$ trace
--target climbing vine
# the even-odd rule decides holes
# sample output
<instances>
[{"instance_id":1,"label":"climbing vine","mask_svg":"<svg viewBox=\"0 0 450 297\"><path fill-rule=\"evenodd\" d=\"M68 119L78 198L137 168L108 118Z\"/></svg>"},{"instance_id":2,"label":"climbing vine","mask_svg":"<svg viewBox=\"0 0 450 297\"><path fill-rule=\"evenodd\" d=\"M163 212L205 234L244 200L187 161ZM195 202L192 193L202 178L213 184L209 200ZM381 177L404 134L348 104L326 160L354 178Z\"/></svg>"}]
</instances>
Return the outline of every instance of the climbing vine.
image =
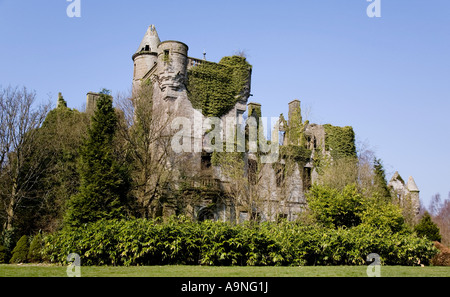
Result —
<instances>
[{"instance_id":1,"label":"climbing vine","mask_svg":"<svg viewBox=\"0 0 450 297\"><path fill-rule=\"evenodd\" d=\"M288 137L290 144L295 145L305 145L304 132L303 134L305 126L303 123L301 113L301 108L295 109L295 110L291 113L290 111L289 118L289 123L287 131Z\"/></svg>"},{"instance_id":2,"label":"climbing vine","mask_svg":"<svg viewBox=\"0 0 450 297\"><path fill-rule=\"evenodd\" d=\"M188 71L187 84L188 96L194 108L201 109L205 116L211 116L219 117L227 113L240 100L249 79L251 70L251 66L244 57L237 56L223 57L219 63L204 62L200 65L193 67Z\"/></svg>"},{"instance_id":3,"label":"climbing vine","mask_svg":"<svg viewBox=\"0 0 450 297\"><path fill-rule=\"evenodd\" d=\"M261 110L261 106L249 104L248 107L248 115L249 117L252 116L256 118L257 122L258 125L259 123L259 118L263 117L262 116Z\"/></svg>"},{"instance_id":4,"label":"climbing vine","mask_svg":"<svg viewBox=\"0 0 450 297\"><path fill-rule=\"evenodd\" d=\"M308 162L310 161L311 157L312 151L308 149L303 146L295 145L288 145L280 147L280 158L285 160L289 160L297 162L303 166Z\"/></svg>"},{"instance_id":5,"label":"climbing vine","mask_svg":"<svg viewBox=\"0 0 450 297\"><path fill-rule=\"evenodd\" d=\"M356 157L355 134L353 128L349 126L343 127L339 127L326 124L324 127L326 135L325 138L325 150L330 152L332 158L336 160L345 157Z\"/></svg>"}]
</instances>

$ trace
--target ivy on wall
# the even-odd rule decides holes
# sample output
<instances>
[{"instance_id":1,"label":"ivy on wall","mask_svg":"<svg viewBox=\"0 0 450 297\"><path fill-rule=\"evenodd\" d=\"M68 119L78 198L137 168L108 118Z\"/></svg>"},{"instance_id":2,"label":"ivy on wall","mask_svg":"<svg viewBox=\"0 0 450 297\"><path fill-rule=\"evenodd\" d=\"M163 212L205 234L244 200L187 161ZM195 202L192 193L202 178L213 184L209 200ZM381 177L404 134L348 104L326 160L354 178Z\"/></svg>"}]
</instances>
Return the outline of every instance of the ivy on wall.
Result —
<instances>
[{"instance_id":1,"label":"ivy on wall","mask_svg":"<svg viewBox=\"0 0 450 297\"><path fill-rule=\"evenodd\" d=\"M280 155L281 159L290 160L300 163L303 167L307 162L309 162L311 158L312 151L303 146L295 145L286 145L281 147L280 148Z\"/></svg>"},{"instance_id":2,"label":"ivy on wall","mask_svg":"<svg viewBox=\"0 0 450 297\"><path fill-rule=\"evenodd\" d=\"M304 130L305 126L302 120L301 111L300 107L289 113L289 123L287 131L288 137L290 144L295 145L301 145L301 146L305 144L304 134Z\"/></svg>"},{"instance_id":3,"label":"ivy on wall","mask_svg":"<svg viewBox=\"0 0 450 297\"><path fill-rule=\"evenodd\" d=\"M240 100L249 79L252 66L248 63L244 57L237 56L223 57L219 63L206 62L192 68L188 71L187 80L187 84L188 96L194 108L202 110L203 115L211 117L219 117L227 113Z\"/></svg>"},{"instance_id":4,"label":"ivy on wall","mask_svg":"<svg viewBox=\"0 0 450 297\"><path fill-rule=\"evenodd\" d=\"M329 124L325 124L324 127L326 135L325 138L325 150L330 152L332 158L336 160L345 157L356 157L355 134L353 128L349 126L341 127L333 126Z\"/></svg>"},{"instance_id":5,"label":"ivy on wall","mask_svg":"<svg viewBox=\"0 0 450 297\"><path fill-rule=\"evenodd\" d=\"M258 125L259 123L259 118L263 117L262 116L261 110L261 106L259 105L254 105L250 104L249 106L248 104L248 115L249 117L252 116L256 118L257 122Z\"/></svg>"}]
</instances>

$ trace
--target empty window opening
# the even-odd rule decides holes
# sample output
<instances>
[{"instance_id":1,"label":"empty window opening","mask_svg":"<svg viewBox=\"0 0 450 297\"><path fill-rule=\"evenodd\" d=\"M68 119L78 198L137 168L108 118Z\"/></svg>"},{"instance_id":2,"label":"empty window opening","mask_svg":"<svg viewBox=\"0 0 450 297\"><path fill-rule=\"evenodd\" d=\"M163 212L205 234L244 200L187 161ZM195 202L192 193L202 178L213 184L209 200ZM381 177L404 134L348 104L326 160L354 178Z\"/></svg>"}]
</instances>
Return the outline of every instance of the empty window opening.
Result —
<instances>
[{"instance_id":1,"label":"empty window opening","mask_svg":"<svg viewBox=\"0 0 450 297\"><path fill-rule=\"evenodd\" d=\"M165 62L168 62L169 60L169 50L164 50L164 57L163 58Z\"/></svg>"},{"instance_id":2,"label":"empty window opening","mask_svg":"<svg viewBox=\"0 0 450 297\"><path fill-rule=\"evenodd\" d=\"M212 154L210 153L203 152L201 158L201 169L204 170L211 168L211 158Z\"/></svg>"},{"instance_id":3,"label":"empty window opening","mask_svg":"<svg viewBox=\"0 0 450 297\"><path fill-rule=\"evenodd\" d=\"M302 175L303 186L304 190L309 190L311 187L311 168L309 167L304 167L303 170L303 177Z\"/></svg>"},{"instance_id":4,"label":"empty window opening","mask_svg":"<svg viewBox=\"0 0 450 297\"><path fill-rule=\"evenodd\" d=\"M256 160L248 159L248 179L250 183L250 184L255 185L257 184L257 162Z\"/></svg>"},{"instance_id":5,"label":"empty window opening","mask_svg":"<svg viewBox=\"0 0 450 297\"><path fill-rule=\"evenodd\" d=\"M276 183L277 187L281 187L283 184L285 179L284 166L285 168L284 164L280 164L278 163L275 168L276 178Z\"/></svg>"}]
</instances>

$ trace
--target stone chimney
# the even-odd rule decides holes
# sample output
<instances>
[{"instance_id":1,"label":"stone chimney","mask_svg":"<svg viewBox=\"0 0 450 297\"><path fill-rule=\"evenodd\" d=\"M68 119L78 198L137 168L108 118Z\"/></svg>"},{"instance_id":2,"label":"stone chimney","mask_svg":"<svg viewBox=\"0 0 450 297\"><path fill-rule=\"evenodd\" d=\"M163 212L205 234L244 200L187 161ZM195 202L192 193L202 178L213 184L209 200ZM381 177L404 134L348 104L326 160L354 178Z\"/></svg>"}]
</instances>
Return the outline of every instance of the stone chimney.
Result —
<instances>
[{"instance_id":1,"label":"stone chimney","mask_svg":"<svg viewBox=\"0 0 450 297\"><path fill-rule=\"evenodd\" d=\"M97 106L97 102L100 96L100 94L92 92L88 92L87 94L86 109L86 113L91 114L91 115L94 113Z\"/></svg>"},{"instance_id":2,"label":"stone chimney","mask_svg":"<svg viewBox=\"0 0 450 297\"><path fill-rule=\"evenodd\" d=\"M292 123L291 122L294 117L295 113L299 113L300 115L299 123L294 123L296 124L300 124L302 123L301 110L301 103L297 98L289 103L289 112L288 117L289 115L288 122L289 125L294 124Z\"/></svg>"}]
</instances>

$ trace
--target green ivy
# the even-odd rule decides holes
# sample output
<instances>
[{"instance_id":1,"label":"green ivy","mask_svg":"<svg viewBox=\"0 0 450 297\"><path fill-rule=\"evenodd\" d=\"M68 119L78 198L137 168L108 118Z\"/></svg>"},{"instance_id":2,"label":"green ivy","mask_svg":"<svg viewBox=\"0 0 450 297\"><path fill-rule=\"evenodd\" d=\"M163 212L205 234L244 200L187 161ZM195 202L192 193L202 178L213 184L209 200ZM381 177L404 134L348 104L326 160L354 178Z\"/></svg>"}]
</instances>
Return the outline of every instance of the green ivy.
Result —
<instances>
[{"instance_id":1,"label":"green ivy","mask_svg":"<svg viewBox=\"0 0 450 297\"><path fill-rule=\"evenodd\" d=\"M324 127L326 135L325 138L325 150L330 152L332 159L339 159L345 157L356 157L355 134L353 128L349 126L341 127L333 126L329 124L325 124Z\"/></svg>"},{"instance_id":2,"label":"green ivy","mask_svg":"<svg viewBox=\"0 0 450 297\"><path fill-rule=\"evenodd\" d=\"M304 146L296 145L286 145L280 147L280 158L282 159L286 159L295 161L303 164L303 165L307 163L311 158L312 151L308 149L307 150Z\"/></svg>"},{"instance_id":3,"label":"green ivy","mask_svg":"<svg viewBox=\"0 0 450 297\"><path fill-rule=\"evenodd\" d=\"M261 106L255 105L249 105L248 108L248 115L249 117L252 116L256 118L257 122L257 124L259 124L259 120L262 116L261 110Z\"/></svg>"},{"instance_id":4,"label":"green ivy","mask_svg":"<svg viewBox=\"0 0 450 297\"><path fill-rule=\"evenodd\" d=\"M201 109L204 116L219 117L225 114L234 107L236 103L240 100L245 87L250 77L251 70L251 66L244 57L237 56L223 57L219 63L205 62L197 66L193 67L188 71L187 80L187 84L188 96L194 108Z\"/></svg>"}]
</instances>

